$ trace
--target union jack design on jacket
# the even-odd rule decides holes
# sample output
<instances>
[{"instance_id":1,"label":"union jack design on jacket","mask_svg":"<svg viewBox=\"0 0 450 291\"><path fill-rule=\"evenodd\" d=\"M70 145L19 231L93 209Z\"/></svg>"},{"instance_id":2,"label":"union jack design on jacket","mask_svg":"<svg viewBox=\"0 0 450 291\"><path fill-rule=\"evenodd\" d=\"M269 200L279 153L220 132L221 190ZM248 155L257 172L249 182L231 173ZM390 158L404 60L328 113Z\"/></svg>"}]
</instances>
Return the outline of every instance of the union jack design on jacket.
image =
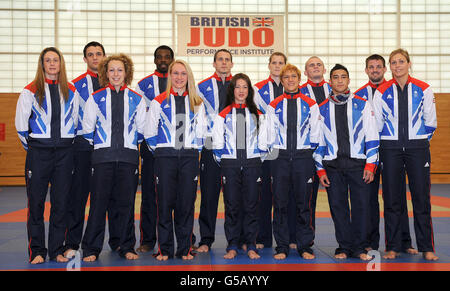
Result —
<instances>
[{"instance_id":1,"label":"union jack design on jacket","mask_svg":"<svg viewBox=\"0 0 450 291\"><path fill-rule=\"evenodd\" d=\"M319 117L320 115L318 106L316 102L310 98L300 93L291 97L297 101L297 150L308 149L314 149L319 145L320 134ZM284 93L284 94L276 98L269 104L267 116L268 121L268 147L283 150L287 149L287 99L291 98L290 94Z\"/></svg>"},{"instance_id":2,"label":"union jack design on jacket","mask_svg":"<svg viewBox=\"0 0 450 291\"><path fill-rule=\"evenodd\" d=\"M262 156L267 150L267 146L266 142L267 138L267 128L264 116L260 111L259 113L259 121L257 121L255 116L253 116L244 103L241 105L233 103L225 108L220 114L216 116L212 132L214 154L219 162L222 159L237 159L237 119L236 108L244 108L245 110L246 155L247 159L256 158L262 158ZM258 129L257 122L259 122L259 131Z\"/></svg>"},{"instance_id":3,"label":"union jack design on jacket","mask_svg":"<svg viewBox=\"0 0 450 291\"><path fill-rule=\"evenodd\" d=\"M56 84L59 82L45 79L45 97L40 107L36 94L36 88L33 82L25 87L19 96L16 109L15 124L20 140L25 150L28 150L28 138L30 137L44 141L51 139L51 132L52 106L49 88L49 84ZM70 139L75 137L77 133L79 93L71 83L68 83L69 87L69 95L67 101L63 101L61 91L59 94L62 102L60 102L61 111L60 130L60 135L62 139Z\"/></svg>"},{"instance_id":4,"label":"union jack design on jacket","mask_svg":"<svg viewBox=\"0 0 450 291\"><path fill-rule=\"evenodd\" d=\"M408 120L409 140L431 139L437 127L437 120L435 102L435 98L430 86L426 83L409 76L405 86L408 86ZM374 109L381 140L398 140L399 133L398 132L398 93L396 87L398 84L394 78L378 88L374 96Z\"/></svg>"},{"instance_id":5,"label":"union jack design on jacket","mask_svg":"<svg viewBox=\"0 0 450 291\"><path fill-rule=\"evenodd\" d=\"M160 92L165 90L165 88L159 88L159 78L167 78L168 74L163 74L155 70L154 73L146 77L139 81L136 87L136 92L142 96L144 97L146 104L147 108L149 108L152 100L157 96L161 94L162 93Z\"/></svg>"},{"instance_id":6,"label":"union jack design on jacket","mask_svg":"<svg viewBox=\"0 0 450 291\"><path fill-rule=\"evenodd\" d=\"M267 108L271 102L275 99L273 85L274 80L270 77L269 78L260 82L255 84L254 87L255 94L254 95L254 100L259 109L263 114L267 114Z\"/></svg>"},{"instance_id":7,"label":"union jack design on jacket","mask_svg":"<svg viewBox=\"0 0 450 291\"><path fill-rule=\"evenodd\" d=\"M146 122L144 134L145 138L150 150L154 152L158 148L175 148L176 124L176 109L174 96L176 93L172 89L170 95L170 102L167 101L167 93L165 92L156 97L151 103L150 108L146 116ZM203 144L204 135L206 131L206 118L203 104L194 109L195 113L190 110L190 105L189 96L186 91L183 95L185 99L185 110L184 135L184 149L197 149L201 151Z\"/></svg>"},{"instance_id":8,"label":"union jack design on jacket","mask_svg":"<svg viewBox=\"0 0 450 291\"><path fill-rule=\"evenodd\" d=\"M78 124L77 135L83 135L83 131L82 122L84 114L84 109L87 101L89 97L94 91L93 85L92 78L97 78L97 74L89 70L72 81L78 92L81 98L79 100L79 120Z\"/></svg>"},{"instance_id":9,"label":"union jack design on jacket","mask_svg":"<svg viewBox=\"0 0 450 291\"><path fill-rule=\"evenodd\" d=\"M111 147L112 123L111 100L111 90L116 90L110 83L108 86L93 93L86 103L84 119L83 120L84 136L90 143L94 145L94 149L107 148ZM123 131L124 143L124 148L138 150L138 145L143 139L143 135L145 123L145 110L146 112L145 102L141 96L124 85L120 90L124 92L124 127Z\"/></svg>"},{"instance_id":10,"label":"union jack design on jacket","mask_svg":"<svg viewBox=\"0 0 450 291\"><path fill-rule=\"evenodd\" d=\"M318 176L321 177L326 173L322 163L323 160L331 161L337 158L338 148L336 127L335 120L335 106L347 106L347 115L349 134L350 154L350 158L361 159L365 159L366 163L365 170L375 171L378 164L379 137L373 110L369 102L362 98L351 94L346 104L341 105L337 105L328 99L320 104L321 124L321 135L319 147L314 154Z\"/></svg>"},{"instance_id":11,"label":"union jack design on jacket","mask_svg":"<svg viewBox=\"0 0 450 291\"><path fill-rule=\"evenodd\" d=\"M204 80L198 84L197 89L197 94L202 98L205 109L205 112L207 120L207 136L212 136L212 131L213 123L216 116L219 112L219 108L220 104L219 101L219 92L217 82L222 82L222 79L215 72L212 76ZM232 76L231 75L225 79L227 81L231 80Z\"/></svg>"},{"instance_id":12,"label":"union jack design on jacket","mask_svg":"<svg viewBox=\"0 0 450 291\"><path fill-rule=\"evenodd\" d=\"M371 104L373 108L373 98L375 94L374 94L372 89L376 89L378 88L387 82L384 78L383 80L378 86L370 81L362 87L355 92L354 95L361 97L365 99L371 103Z\"/></svg>"},{"instance_id":13,"label":"union jack design on jacket","mask_svg":"<svg viewBox=\"0 0 450 291\"><path fill-rule=\"evenodd\" d=\"M307 82L303 84L300 88L300 92L306 96L307 96L317 102L316 98L313 91L312 87L316 87L319 86L324 88L325 96L325 98L328 98L332 91L331 86L324 80L318 84L315 83L310 80L307 81Z\"/></svg>"}]
</instances>

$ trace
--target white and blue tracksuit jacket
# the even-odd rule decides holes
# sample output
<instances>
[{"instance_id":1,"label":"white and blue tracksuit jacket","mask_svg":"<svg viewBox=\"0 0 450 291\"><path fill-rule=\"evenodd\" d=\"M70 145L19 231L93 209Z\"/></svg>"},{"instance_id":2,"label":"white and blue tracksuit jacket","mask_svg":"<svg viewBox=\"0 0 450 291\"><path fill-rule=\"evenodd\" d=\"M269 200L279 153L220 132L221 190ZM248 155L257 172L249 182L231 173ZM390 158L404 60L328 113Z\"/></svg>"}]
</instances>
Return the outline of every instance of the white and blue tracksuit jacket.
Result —
<instances>
[{"instance_id":1,"label":"white and blue tracksuit jacket","mask_svg":"<svg viewBox=\"0 0 450 291\"><path fill-rule=\"evenodd\" d=\"M45 97L40 107L36 94L36 88L32 82L25 87L19 96L16 109L15 124L20 140L25 150L28 150L28 139L32 138L44 146L49 143L52 136L51 128L52 110L52 105L49 87L49 84L57 84L57 81L45 80ZM60 139L69 140L71 144L77 133L79 93L73 85L69 83L69 95L67 101L63 101L62 93L58 92L61 99L60 106L61 117L60 120Z\"/></svg>"},{"instance_id":2,"label":"white and blue tracksuit jacket","mask_svg":"<svg viewBox=\"0 0 450 291\"><path fill-rule=\"evenodd\" d=\"M372 107L369 102L362 98L352 94L346 104L337 106L347 106L347 117L350 142L350 158L361 159L366 159L366 164L365 169L374 172L378 163L379 136L377 131L374 113ZM319 178L326 173L322 162L323 160L330 161L337 158L338 148L336 127L335 120L335 105L329 98L320 105L321 123L321 135L319 147L314 154L314 158L316 162L316 166Z\"/></svg>"},{"instance_id":3,"label":"white and blue tracksuit jacket","mask_svg":"<svg viewBox=\"0 0 450 291\"><path fill-rule=\"evenodd\" d=\"M79 93L80 98L79 101L79 118L80 122L78 124L77 135L83 136L83 130L82 121L83 119L85 106L87 101L91 94L95 91L93 83L92 78L98 78L98 75L93 72L89 70L87 72L81 75L72 81L73 84L76 88Z\"/></svg>"},{"instance_id":4,"label":"white and blue tracksuit jacket","mask_svg":"<svg viewBox=\"0 0 450 291\"><path fill-rule=\"evenodd\" d=\"M319 115L319 108L316 102L310 98L300 93L292 97L296 99L297 107L297 127L296 131L297 141L297 150L310 149L314 149L318 146L320 137ZM268 141L269 148L284 150L287 150L287 99L291 98L289 94L285 93L284 94L276 98L269 104L267 113Z\"/></svg>"},{"instance_id":5,"label":"white and blue tracksuit jacket","mask_svg":"<svg viewBox=\"0 0 450 291\"><path fill-rule=\"evenodd\" d=\"M147 144L152 152L159 148L175 148L176 124L176 110L174 93L172 89L170 96L170 103L167 99L167 93L165 92L154 98L146 115L146 124L144 134ZM190 108L189 96L186 91L184 95L185 101L185 114L183 140L184 144L184 149L196 149L200 151L203 146L204 136L206 132L206 118L203 103L192 112Z\"/></svg>"},{"instance_id":6,"label":"white and blue tracksuit jacket","mask_svg":"<svg viewBox=\"0 0 450 291\"><path fill-rule=\"evenodd\" d=\"M111 99L111 91L115 90L113 86L109 85L93 93L89 98L86 104L83 122L84 136L90 143L94 145L94 150L106 148L111 148L112 124ZM146 109L145 102L141 96L124 85L120 90L124 92L124 111L123 121L124 126L123 131L123 147L127 149L138 150L138 144L143 140L143 136L145 123L145 115Z\"/></svg>"},{"instance_id":7,"label":"white and blue tracksuit jacket","mask_svg":"<svg viewBox=\"0 0 450 291\"><path fill-rule=\"evenodd\" d=\"M377 86L378 85L374 84L370 81L362 87L358 89L358 90L354 92L354 95L361 97L369 101L373 108L373 98L375 94L372 90L376 89L381 86L388 81L384 80L383 81L383 82Z\"/></svg>"},{"instance_id":8,"label":"white and blue tracksuit jacket","mask_svg":"<svg viewBox=\"0 0 450 291\"><path fill-rule=\"evenodd\" d=\"M197 94L202 98L205 109L206 118L207 124L207 136L212 136L212 129L214 120L217 114L219 114L219 108L220 104L219 97L219 91L217 83L222 81L220 77L215 72L212 76L204 80L197 85ZM232 76L231 75L225 80L231 80Z\"/></svg>"},{"instance_id":9,"label":"white and blue tracksuit jacket","mask_svg":"<svg viewBox=\"0 0 450 291\"><path fill-rule=\"evenodd\" d=\"M279 96L274 96L273 80L270 76L269 78L260 82L255 84L254 87L254 101L258 108L263 114L267 114L267 108L272 101Z\"/></svg>"},{"instance_id":10,"label":"white and blue tracksuit jacket","mask_svg":"<svg viewBox=\"0 0 450 291\"><path fill-rule=\"evenodd\" d=\"M259 158L263 159L263 155L267 150L267 128L264 115L259 113L259 132L258 130L256 117L252 118L252 115L244 103L241 105L233 103L225 108L225 109L216 116L212 130L212 134L214 154L217 161L224 159L237 159L237 117L236 108L244 108L245 112L246 154L246 159Z\"/></svg>"},{"instance_id":11,"label":"white and blue tracksuit jacket","mask_svg":"<svg viewBox=\"0 0 450 291\"><path fill-rule=\"evenodd\" d=\"M408 86L408 135L409 140L416 140L431 139L437 127L437 118L436 113L435 98L430 86L426 83L409 76L406 86ZM399 138L399 122L397 82L393 78L378 88L374 96L374 109L381 140L392 141L397 141Z\"/></svg>"},{"instance_id":12,"label":"white and blue tracksuit jacket","mask_svg":"<svg viewBox=\"0 0 450 291\"><path fill-rule=\"evenodd\" d=\"M139 81L135 89L137 93L144 97L147 107L148 108L149 108L152 100L166 90L164 89L166 88L159 88L159 78L167 78L167 73L163 74L155 70L155 72Z\"/></svg>"},{"instance_id":13,"label":"white and blue tracksuit jacket","mask_svg":"<svg viewBox=\"0 0 450 291\"><path fill-rule=\"evenodd\" d=\"M319 84L315 84L310 80L307 81L307 82L303 84L300 88L300 92L306 96L307 96L315 101L320 105L314 93L313 86L316 86L323 87L325 95L325 99L327 99L328 98L332 91L331 86L324 80L320 83Z\"/></svg>"}]
</instances>

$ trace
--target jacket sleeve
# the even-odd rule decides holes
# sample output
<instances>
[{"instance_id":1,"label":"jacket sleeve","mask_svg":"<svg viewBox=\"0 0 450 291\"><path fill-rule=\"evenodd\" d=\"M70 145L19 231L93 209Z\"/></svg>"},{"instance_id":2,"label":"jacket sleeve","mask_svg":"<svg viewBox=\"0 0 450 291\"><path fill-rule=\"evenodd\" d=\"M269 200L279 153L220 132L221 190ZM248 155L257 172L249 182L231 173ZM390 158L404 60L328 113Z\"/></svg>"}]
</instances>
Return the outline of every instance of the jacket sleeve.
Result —
<instances>
[{"instance_id":1,"label":"jacket sleeve","mask_svg":"<svg viewBox=\"0 0 450 291\"><path fill-rule=\"evenodd\" d=\"M259 117L259 122L258 141L258 147L261 151L266 152L268 151L268 126L267 115L265 114L260 114Z\"/></svg>"},{"instance_id":2,"label":"jacket sleeve","mask_svg":"<svg viewBox=\"0 0 450 291\"><path fill-rule=\"evenodd\" d=\"M365 170L368 170L374 173L378 164L378 154L380 142L379 139L379 133L376 122L374 110L369 102L365 102L365 107L363 111L363 126L365 134L365 147L366 163Z\"/></svg>"},{"instance_id":3,"label":"jacket sleeve","mask_svg":"<svg viewBox=\"0 0 450 291\"><path fill-rule=\"evenodd\" d=\"M201 151L204 144L207 128L207 120L206 116L205 107L203 103L198 106L198 108L195 132L197 141L197 145L200 152Z\"/></svg>"},{"instance_id":4,"label":"jacket sleeve","mask_svg":"<svg viewBox=\"0 0 450 291\"><path fill-rule=\"evenodd\" d=\"M15 120L15 126L18 133L19 138L25 150L28 150L28 141L29 123L29 119L31 115L32 108L34 95L27 89L24 89L20 95L17 102Z\"/></svg>"},{"instance_id":5,"label":"jacket sleeve","mask_svg":"<svg viewBox=\"0 0 450 291\"><path fill-rule=\"evenodd\" d=\"M90 95L85 105L83 119L82 121L83 133L84 138L92 145L93 145L95 130L97 119L97 110L98 108L96 103L95 102L93 95Z\"/></svg>"},{"instance_id":6,"label":"jacket sleeve","mask_svg":"<svg viewBox=\"0 0 450 291\"><path fill-rule=\"evenodd\" d=\"M318 141L318 145L316 149L313 154L313 156L318 176L321 177L326 174L326 172L322 163L324 157L326 152L327 152L327 146L324 135L324 129L325 127L324 118L320 113L319 116L319 120L318 124L319 130Z\"/></svg>"},{"instance_id":7,"label":"jacket sleeve","mask_svg":"<svg viewBox=\"0 0 450 291\"><path fill-rule=\"evenodd\" d=\"M138 143L142 142L144 138L144 131L146 123L146 103L143 97L141 99L138 105L136 115L136 127L138 138Z\"/></svg>"},{"instance_id":8,"label":"jacket sleeve","mask_svg":"<svg viewBox=\"0 0 450 291\"><path fill-rule=\"evenodd\" d=\"M311 108L310 123L310 141L311 147L312 149L316 149L319 145L321 128L320 125L320 118L319 120L320 114L319 108L316 102Z\"/></svg>"},{"instance_id":9,"label":"jacket sleeve","mask_svg":"<svg viewBox=\"0 0 450 291\"><path fill-rule=\"evenodd\" d=\"M221 154L225 144L224 131L224 118L217 114L214 120L212 131L212 144L213 150L215 157L218 162L221 160Z\"/></svg>"},{"instance_id":10,"label":"jacket sleeve","mask_svg":"<svg viewBox=\"0 0 450 291\"><path fill-rule=\"evenodd\" d=\"M425 125L425 129L428 135L428 140L432 140L431 139L437 127L437 119L435 101L435 97L430 87L428 87L424 92L423 110L423 114Z\"/></svg>"},{"instance_id":11,"label":"jacket sleeve","mask_svg":"<svg viewBox=\"0 0 450 291\"><path fill-rule=\"evenodd\" d=\"M77 135L78 125L79 123L83 123L82 122L79 117L80 101L81 97L79 92L75 88L74 95L74 99L73 106L72 117L74 122L74 126L75 136Z\"/></svg>"},{"instance_id":12,"label":"jacket sleeve","mask_svg":"<svg viewBox=\"0 0 450 291\"><path fill-rule=\"evenodd\" d=\"M153 151L156 149L157 143L157 137L160 118L161 110L161 104L159 103L154 99L151 103L148 111L146 115L145 122L144 133L144 137L150 150Z\"/></svg>"},{"instance_id":13,"label":"jacket sleeve","mask_svg":"<svg viewBox=\"0 0 450 291\"><path fill-rule=\"evenodd\" d=\"M257 107L261 112L265 114L267 110L267 106L268 106L264 101L261 96L259 92L259 89L255 86L253 86L254 92L254 101Z\"/></svg>"},{"instance_id":14,"label":"jacket sleeve","mask_svg":"<svg viewBox=\"0 0 450 291\"><path fill-rule=\"evenodd\" d=\"M267 121L267 137L266 142L267 140L267 146L269 149L273 148L278 130L278 124L276 121L277 118L275 114L275 110L272 106L268 106L268 109L266 115Z\"/></svg>"}]
</instances>

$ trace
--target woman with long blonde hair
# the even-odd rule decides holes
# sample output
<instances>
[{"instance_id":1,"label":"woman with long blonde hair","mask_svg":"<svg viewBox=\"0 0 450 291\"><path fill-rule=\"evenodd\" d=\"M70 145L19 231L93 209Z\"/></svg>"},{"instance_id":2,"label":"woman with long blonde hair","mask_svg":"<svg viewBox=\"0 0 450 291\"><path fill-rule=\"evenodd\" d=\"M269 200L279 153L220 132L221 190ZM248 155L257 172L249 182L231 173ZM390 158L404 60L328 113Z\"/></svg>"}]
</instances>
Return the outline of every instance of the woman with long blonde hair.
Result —
<instances>
[{"instance_id":1,"label":"woman with long blonde hair","mask_svg":"<svg viewBox=\"0 0 450 291\"><path fill-rule=\"evenodd\" d=\"M18 99L16 111L15 124L21 142L27 152L25 167L25 176L27 188L28 208L27 224L29 260L31 264L38 264L44 262L48 253L50 259L59 262L67 262L63 255L66 226L66 220L67 194L69 193L72 179L73 161L73 142L76 135L79 95L74 86L67 82L64 58L60 51L52 46L43 50L39 57L35 79L23 90ZM51 210L48 237L48 251L45 245L44 206L49 184L51 184L50 196Z\"/></svg>"},{"instance_id":2,"label":"woman with long blonde hair","mask_svg":"<svg viewBox=\"0 0 450 291\"><path fill-rule=\"evenodd\" d=\"M185 260L193 259L192 249L193 241L194 205L196 197L199 168L199 152L203 145L203 135L206 129L205 114L201 99L196 93L194 77L188 64L181 60L175 60L170 66L168 72L168 87L166 91L153 99L146 117L145 139L155 158L155 179L158 215L157 229L158 237L158 253L156 259L165 260L174 256L174 238L173 227L174 223L177 242L177 249L175 256L180 257Z\"/></svg>"}]
</instances>

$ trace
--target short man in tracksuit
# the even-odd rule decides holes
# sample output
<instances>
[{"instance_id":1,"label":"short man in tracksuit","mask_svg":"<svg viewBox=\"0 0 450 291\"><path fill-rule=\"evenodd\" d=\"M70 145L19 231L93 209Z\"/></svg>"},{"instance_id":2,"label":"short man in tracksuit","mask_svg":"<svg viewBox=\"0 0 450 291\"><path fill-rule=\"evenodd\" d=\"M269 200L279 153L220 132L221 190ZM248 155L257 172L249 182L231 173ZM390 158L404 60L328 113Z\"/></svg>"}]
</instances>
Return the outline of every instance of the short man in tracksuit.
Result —
<instances>
[{"instance_id":1,"label":"short man in tracksuit","mask_svg":"<svg viewBox=\"0 0 450 291\"><path fill-rule=\"evenodd\" d=\"M155 190L154 177L154 160L153 153L149 150L145 140L140 145L141 165L141 203L140 226L140 245L136 251L147 252L152 251L156 243L156 226L157 214ZM174 61L174 52L170 47L163 45L157 48L154 53L154 62L156 66L156 70L151 74L139 81L135 91L144 97L148 109L152 100L157 96L164 92L167 86L167 77L169 65Z\"/></svg>"},{"instance_id":2,"label":"short man in tracksuit","mask_svg":"<svg viewBox=\"0 0 450 291\"><path fill-rule=\"evenodd\" d=\"M353 95L348 88L350 82L348 70L338 63L330 72L330 83L333 90L328 99L320 104L321 124L322 129L319 146L314 155L318 175L322 186L326 187L330 209L335 228L336 239L339 245L335 252L335 259L346 259L350 257L355 257L365 261L371 259L365 250L367 225L367 213L369 205L369 192L378 161L379 136L372 106L363 98ZM351 208L348 206L350 197Z\"/></svg>"},{"instance_id":3,"label":"short man in tracksuit","mask_svg":"<svg viewBox=\"0 0 450 291\"><path fill-rule=\"evenodd\" d=\"M211 133L213 122L217 114L225 108L227 90L232 77L231 70L233 66L232 55L228 50L222 49L215 52L213 65L215 69L215 73L210 77L200 82L197 87L198 95L202 98L206 113L208 133L205 142L204 147L201 153L200 166L200 177L201 199L199 218L200 241L197 252L208 252L214 242L218 204L221 187L221 172L219 166L213 157Z\"/></svg>"},{"instance_id":4,"label":"short man in tracksuit","mask_svg":"<svg viewBox=\"0 0 450 291\"><path fill-rule=\"evenodd\" d=\"M371 188L370 192L368 217L369 221L368 223L367 250L378 250L380 238L379 225L380 221L379 194L379 189L381 169L381 163L374 175L374 180L370 185ZM387 70L385 60L381 55L373 54L366 59L366 66L365 71L369 78L369 82L355 92L354 94L368 100L373 107L373 97L378 87L386 83L384 76ZM409 228L409 222L406 198L406 186L405 175L400 179L402 183L402 198L401 202L403 211L401 220L402 230L402 250L411 254L416 254L419 252L412 247L411 238Z\"/></svg>"}]
</instances>

